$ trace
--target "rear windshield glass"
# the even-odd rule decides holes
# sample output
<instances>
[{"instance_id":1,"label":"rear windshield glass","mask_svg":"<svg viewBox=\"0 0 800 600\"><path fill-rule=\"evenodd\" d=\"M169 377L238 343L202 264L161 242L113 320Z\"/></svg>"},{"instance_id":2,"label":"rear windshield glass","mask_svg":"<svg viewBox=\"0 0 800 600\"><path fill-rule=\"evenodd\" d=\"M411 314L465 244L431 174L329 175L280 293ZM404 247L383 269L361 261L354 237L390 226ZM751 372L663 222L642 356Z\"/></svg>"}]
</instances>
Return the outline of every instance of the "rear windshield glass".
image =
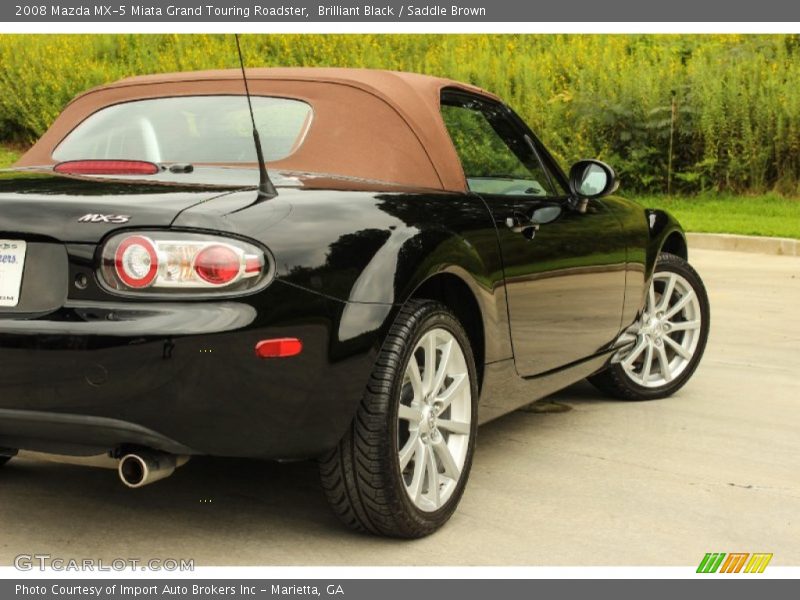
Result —
<instances>
[{"instance_id":1,"label":"rear windshield glass","mask_svg":"<svg viewBox=\"0 0 800 600\"><path fill-rule=\"evenodd\" d=\"M91 115L71 132L52 153L56 161L87 159L134 159L158 162L221 163L247 163L256 161L249 110L245 96L183 96L133 101L107 107ZM275 161L287 157L299 148L311 123L312 109L306 102L284 98L252 97L253 109L266 161Z\"/></svg>"}]
</instances>

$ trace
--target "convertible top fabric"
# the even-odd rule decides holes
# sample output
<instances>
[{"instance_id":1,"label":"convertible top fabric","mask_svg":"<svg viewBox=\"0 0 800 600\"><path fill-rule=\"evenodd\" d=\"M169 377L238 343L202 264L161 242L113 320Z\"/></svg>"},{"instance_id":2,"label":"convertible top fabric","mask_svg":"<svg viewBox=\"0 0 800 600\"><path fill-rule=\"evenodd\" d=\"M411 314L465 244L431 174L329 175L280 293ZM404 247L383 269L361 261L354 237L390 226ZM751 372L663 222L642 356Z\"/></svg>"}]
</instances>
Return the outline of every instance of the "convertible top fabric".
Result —
<instances>
[{"instance_id":1,"label":"convertible top fabric","mask_svg":"<svg viewBox=\"0 0 800 600\"><path fill-rule=\"evenodd\" d=\"M440 95L443 88L460 89L498 100L495 96L476 87L451 80L409 73L362 69L322 68L264 68L247 70L251 94L291 98L306 101L313 107L313 120L304 141L292 155L268 165L271 169L326 173L426 188L461 192L467 189L463 171L440 114ZM187 95L244 95L244 87L240 70L233 69L138 76L89 90L72 101L43 136L18 162L18 166L53 165L52 152L67 134L90 115L107 106L134 100Z\"/></svg>"}]
</instances>

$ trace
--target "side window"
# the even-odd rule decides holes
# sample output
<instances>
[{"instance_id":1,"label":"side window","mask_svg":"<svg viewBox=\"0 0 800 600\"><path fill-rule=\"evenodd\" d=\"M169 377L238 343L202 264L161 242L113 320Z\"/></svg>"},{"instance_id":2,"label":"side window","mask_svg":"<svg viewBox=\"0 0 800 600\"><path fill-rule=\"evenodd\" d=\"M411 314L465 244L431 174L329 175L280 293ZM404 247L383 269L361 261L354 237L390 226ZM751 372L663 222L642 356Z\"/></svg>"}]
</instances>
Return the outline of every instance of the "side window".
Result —
<instances>
[{"instance_id":1,"label":"side window","mask_svg":"<svg viewBox=\"0 0 800 600\"><path fill-rule=\"evenodd\" d=\"M470 190L478 193L508 195L526 195L540 197L551 197L557 195L548 176L533 150L508 117L504 107L454 94L443 96L441 110L443 119L461 162Z\"/></svg>"}]
</instances>

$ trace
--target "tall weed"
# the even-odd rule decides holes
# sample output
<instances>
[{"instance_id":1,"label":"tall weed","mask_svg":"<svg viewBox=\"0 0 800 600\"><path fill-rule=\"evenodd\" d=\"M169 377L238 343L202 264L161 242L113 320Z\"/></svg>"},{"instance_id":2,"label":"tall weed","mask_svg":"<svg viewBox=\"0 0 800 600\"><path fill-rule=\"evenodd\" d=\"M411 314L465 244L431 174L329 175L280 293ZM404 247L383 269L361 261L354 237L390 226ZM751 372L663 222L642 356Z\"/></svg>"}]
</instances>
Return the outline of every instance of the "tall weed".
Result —
<instances>
[{"instance_id":1,"label":"tall weed","mask_svg":"<svg viewBox=\"0 0 800 600\"><path fill-rule=\"evenodd\" d=\"M520 112L564 165L582 157L598 157L611 163L619 170L625 191L665 193L670 175L674 192L731 191L736 193L774 191L795 196L800 190L800 35L247 35L241 40L249 66L342 66L407 70L444 76L473 83L497 93ZM0 35L0 139L28 142L37 139L72 97L87 88L129 75L238 66L232 35L131 35Z\"/></svg>"}]
</instances>

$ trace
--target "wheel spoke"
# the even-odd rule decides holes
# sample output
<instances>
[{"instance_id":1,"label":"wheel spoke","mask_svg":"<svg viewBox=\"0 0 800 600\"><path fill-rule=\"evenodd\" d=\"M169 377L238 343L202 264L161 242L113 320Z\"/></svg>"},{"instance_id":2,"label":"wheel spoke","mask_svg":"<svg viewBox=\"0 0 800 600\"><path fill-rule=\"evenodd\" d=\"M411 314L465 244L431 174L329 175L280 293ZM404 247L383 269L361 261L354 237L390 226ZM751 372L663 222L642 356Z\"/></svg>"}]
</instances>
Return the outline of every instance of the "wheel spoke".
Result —
<instances>
[{"instance_id":1,"label":"wheel spoke","mask_svg":"<svg viewBox=\"0 0 800 600\"><path fill-rule=\"evenodd\" d=\"M448 364L454 341L451 339L441 348L442 354L430 391L431 394L436 395L440 390L447 374Z\"/></svg>"},{"instance_id":2,"label":"wheel spoke","mask_svg":"<svg viewBox=\"0 0 800 600\"><path fill-rule=\"evenodd\" d=\"M416 358L412 356L409 362L407 373L414 395L414 399L421 402L424 395L423 389L423 385L421 376Z\"/></svg>"},{"instance_id":3,"label":"wheel spoke","mask_svg":"<svg viewBox=\"0 0 800 600\"><path fill-rule=\"evenodd\" d=\"M442 405L438 413L440 414L448 408L456 394L467 381L467 375L465 374L454 375L449 386L439 395L434 399Z\"/></svg>"},{"instance_id":4,"label":"wheel spoke","mask_svg":"<svg viewBox=\"0 0 800 600\"><path fill-rule=\"evenodd\" d=\"M413 423L420 423L422 416L422 414L420 410L412 406L405 405L401 403L398 409L398 418L400 419L409 421Z\"/></svg>"},{"instance_id":5,"label":"wheel spoke","mask_svg":"<svg viewBox=\"0 0 800 600\"><path fill-rule=\"evenodd\" d=\"M652 281L648 291L647 310L648 313L651 314L656 310L655 288Z\"/></svg>"},{"instance_id":6,"label":"wheel spoke","mask_svg":"<svg viewBox=\"0 0 800 600\"><path fill-rule=\"evenodd\" d=\"M693 290L689 290L685 295L678 300L669 310L665 312L665 319L671 319L675 315L679 313L689 302L693 300L695 295Z\"/></svg>"},{"instance_id":7,"label":"wheel spoke","mask_svg":"<svg viewBox=\"0 0 800 600\"><path fill-rule=\"evenodd\" d=\"M460 470L455 461L446 442L442 439L441 439L433 445L433 449L442 464L446 476L451 479L456 480L460 477Z\"/></svg>"},{"instance_id":8,"label":"wheel spoke","mask_svg":"<svg viewBox=\"0 0 800 600\"><path fill-rule=\"evenodd\" d=\"M661 374L666 382L670 382L672 379L672 375L665 347L663 345L658 347L658 359L660 364L661 370Z\"/></svg>"},{"instance_id":9,"label":"wheel spoke","mask_svg":"<svg viewBox=\"0 0 800 600\"><path fill-rule=\"evenodd\" d=\"M429 449L426 456L427 462L428 490L428 497L433 502L434 506L439 507L441 503L440 492L440 476L435 455L433 450Z\"/></svg>"},{"instance_id":10,"label":"wheel spoke","mask_svg":"<svg viewBox=\"0 0 800 600\"><path fill-rule=\"evenodd\" d=\"M702 323L698 320L694 320L692 321L687 321L669 322L669 332L690 330L695 330L700 329Z\"/></svg>"},{"instance_id":11,"label":"wheel spoke","mask_svg":"<svg viewBox=\"0 0 800 600\"><path fill-rule=\"evenodd\" d=\"M663 294L657 310L663 311L667 309L670 300L674 291L675 286L677 279L674 274L670 274L669 279L667 283Z\"/></svg>"},{"instance_id":12,"label":"wheel spoke","mask_svg":"<svg viewBox=\"0 0 800 600\"><path fill-rule=\"evenodd\" d=\"M426 445L418 438L416 445L416 449L414 453L414 470L411 482L408 487L408 493L415 503L418 503L420 498L427 468L428 460L428 454L430 451Z\"/></svg>"},{"instance_id":13,"label":"wheel spoke","mask_svg":"<svg viewBox=\"0 0 800 600\"><path fill-rule=\"evenodd\" d=\"M406 443L399 453L400 470L403 471L407 466L411 459L419 449L420 442L419 433L415 431L413 431Z\"/></svg>"},{"instance_id":14,"label":"wheel spoke","mask_svg":"<svg viewBox=\"0 0 800 600\"><path fill-rule=\"evenodd\" d=\"M467 435L470 433L470 425L469 423L447 419L437 419L437 427L452 433Z\"/></svg>"},{"instance_id":15,"label":"wheel spoke","mask_svg":"<svg viewBox=\"0 0 800 600\"><path fill-rule=\"evenodd\" d=\"M649 378L652 367L654 357L653 352L653 345L648 343L646 349L642 370L642 380L646 383Z\"/></svg>"},{"instance_id":16,"label":"wheel spoke","mask_svg":"<svg viewBox=\"0 0 800 600\"><path fill-rule=\"evenodd\" d=\"M424 339L424 343L423 347L424 353L423 395L426 395L430 393L435 375L436 359L436 342L434 334L428 334Z\"/></svg>"},{"instance_id":17,"label":"wheel spoke","mask_svg":"<svg viewBox=\"0 0 800 600\"><path fill-rule=\"evenodd\" d=\"M692 354L677 342L668 336L666 336L662 339L668 344L684 359L689 360L692 356Z\"/></svg>"},{"instance_id":18,"label":"wheel spoke","mask_svg":"<svg viewBox=\"0 0 800 600\"><path fill-rule=\"evenodd\" d=\"M636 346L631 352L622 362L623 367L629 367L641 354L647 346L647 341L643 336L639 342Z\"/></svg>"}]
</instances>

